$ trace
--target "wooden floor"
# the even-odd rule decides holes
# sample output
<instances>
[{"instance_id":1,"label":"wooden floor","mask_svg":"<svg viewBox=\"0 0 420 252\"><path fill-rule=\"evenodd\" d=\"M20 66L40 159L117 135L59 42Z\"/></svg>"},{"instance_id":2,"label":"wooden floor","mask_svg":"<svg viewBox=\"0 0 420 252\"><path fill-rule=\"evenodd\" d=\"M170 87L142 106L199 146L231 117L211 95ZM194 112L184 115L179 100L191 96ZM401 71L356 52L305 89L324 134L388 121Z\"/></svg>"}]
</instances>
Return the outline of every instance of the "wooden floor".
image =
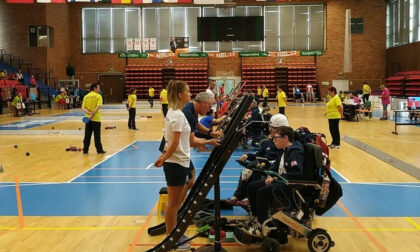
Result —
<instances>
[{"instance_id":1,"label":"wooden floor","mask_svg":"<svg viewBox=\"0 0 420 252\"><path fill-rule=\"evenodd\" d=\"M151 208L150 216L141 216L37 217L0 216L0 251L144 251L160 241L164 236L151 237L147 236L147 227L160 222ZM67 146L82 146L83 135L0 135L0 163L5 171L0 174L0 182L12 182L16 179L20 182L67 182L103 160L106 156L96 154L93 145L89 155L64 151ZM327 229L337 245L330 251L420 251L420 217L355 217L340 203L340 207L347 213L347 217L316 217L314 225ZM420 167L420 128L411 126L399 127L399 136L391 134L394 124L390 121L381 121L374 118L357 122L340 122L341 136L347 135L390 154L415 166ZM332 166L350 182L420 182L419 180L400 171L370 155L342 141L340 150L331 150ZM164 122L161 113L142 113L143 117L150 114L153 118L143 118L137 121L139 131L128 131L125 120L103 121L102 126L116 126L116 130L102 130L102 143L109 156L136 140L157 140L161 138ZM328 123L322 106L288 106L286 112L292 127L307 126L312 132L325 132L329 139ZM31 129L36 130L46 129L51 130L72 130L85 129L80 119L64 121ZM306 240L295 240L291 237L288 244L283 247L281 251L307 251ZM241 247L234 243L225 247L229 251L260 251L259 246ZM19 120L3 114L0 118L0 124L10 123ZM63 113L57 110L42 110L40 117ZM208 242L204 239L195 239L192 244L196 247ZM186 235L193 235L195 229L191 226ZM30 157L25 156L25 152L30 152ZM122 111L120 115L127 116ZM13 145L19 145L16 150Z\"/></svg>"}]
</instances>

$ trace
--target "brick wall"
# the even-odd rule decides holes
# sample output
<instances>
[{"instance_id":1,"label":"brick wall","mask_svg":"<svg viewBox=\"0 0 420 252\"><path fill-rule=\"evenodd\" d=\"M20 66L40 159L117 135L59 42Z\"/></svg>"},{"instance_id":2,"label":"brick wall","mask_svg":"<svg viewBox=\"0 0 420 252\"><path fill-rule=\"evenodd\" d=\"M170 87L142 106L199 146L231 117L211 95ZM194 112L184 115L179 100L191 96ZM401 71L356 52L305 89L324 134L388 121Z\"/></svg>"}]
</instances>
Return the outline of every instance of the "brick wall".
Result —
<instances>
[{"instance_id":1,"label":"brick wall","mask_svg":"<svg viewBox=\"0 0 420 252\"><path fill-rule=\"evenodd\" d=\"M360 89L362 81L367 81L373 84L372 89L379 88L379 84L385 77L385 37L386 15L386 0L351 0L341 1L327 0L326 30L326 49L323 56L315 57L299 57L283 58L283 62L316 62L318 67L318 82L331 82L335 79L348 79L353 81L352 89ZM5 26L11 25L18 20L15 28L21 36L21 40L25 40L24 46L16 47L15 50L21 51L36 62L40 62L53 68L58 78L63 78L65 66L68 60L76 69L76 78L81 79L81 85L95 81L98 73L106 72L111 69L115 72L124 72L125 64L125 59L119 59L116 54L81 54L81 6L98 6L98 4L69 4L61 6L59 11L55 12L56 5L50 8L40 4L26 5L30 10L23 12L15 5L6 5L8 11L4 11L5 4L0 2L0 13L13 11L14 15L3 16ZM41 18L40 22L47 23L55 28L56 34L54 38L55 48L48 50L48 55L37 53L43 49L36 48L36 53L30 51L27 47L27 26L36 20L30 22L23 18L12 18L17 16L21 17L28 16L35 11L43 13L47 20ZM345 11L348 7L352 10L352 17L358 18L363 16L365 24L364 34L360 35L352 34L353 73L341 75L343 66ZM276 58L228 58L224 59L209 59L210 67L209 72L210 76L217 76L230 75L239 76L241 60L245 62L266 62L273 63L278 62ZM155 64L167 64L168 60L146 59L129 60L130 64L140 62ZM8 28L7 32L4 30L0 32L0 42L3 48L12 47L7 40L2 39L4 34L10 34L12 29ZM202 60L176 59L173 63L183 63ZM328 86L323 86L320 92L324 95ZM60 22L54 22L55 18ZM40 54L41 60L37 59ZM250 0L246 3L254 2Z\"/></svg>"}]
</instances>

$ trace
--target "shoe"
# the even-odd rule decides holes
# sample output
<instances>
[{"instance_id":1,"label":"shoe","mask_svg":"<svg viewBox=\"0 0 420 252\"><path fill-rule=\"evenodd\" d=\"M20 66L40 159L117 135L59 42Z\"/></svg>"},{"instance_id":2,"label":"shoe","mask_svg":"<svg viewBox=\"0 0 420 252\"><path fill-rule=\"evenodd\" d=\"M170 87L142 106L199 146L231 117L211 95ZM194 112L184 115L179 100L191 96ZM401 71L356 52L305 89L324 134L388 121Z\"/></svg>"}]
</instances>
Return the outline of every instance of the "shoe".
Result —
<instances>
[{"instance_id":1,"label":"shoe","mask_svg":"<svg viewBox=\"0 0 420 252\"><path fill-rule=\"evenodd\" d=\"M329 148L334 149L336 145L332 144L328 145Z\"/></svg>"},{"instance_id":2,"label":"shoe","mask_svg":"<svg viewBox=\"0 0 420 252\"><path fill-rule=\"evenodd\" d=\"M230 205L235 206L238 204L239 200L236 198L233 197L230 199L225 200L226 204Z\"/></svg>"},{"instance_id":3,"label":"shoe","mask_svg":"<svg viewBox=\"0 0 420 252\"><path fill-rule=\"evenodd\" d=\"M131 130L138 131L140 130L138 128L135 128Z\"/></svg>"},{"instance_id":4,"label":"shoe","mask_svg":"<svg viewBox=\"0 0 420 252\"><path fill-rule=\"evenodd\" d=\"M183 242L189 239L190 238L184 235L180 238L180 240L175 244L177 245L181 243L183 243L184 244L182 244L178 246L177 246L175 250L178 251L187 251L191 249L190 245L190 241L184 243Z\"/></svg>"},{"instance_id":5,"label":"shoe","mask_svg":"<svg viewBox=\"0 0 420 252\"><path fill-rule=\"evenodd\" d=\"M250 204L248 199L243 199L245 200L238 201L237 204L238 205L242 207L249 207Z\"/></svg>"},{"instance_id":6,"label":"shoe","mask_svg":"<svg viewBox=\"0 0 420 252\"><path fill-rule=\"evenodd\" d=\"M336 145L332 148L336 149L340 149L340 145Z\"/></svg>"},{"instance_id":7,"label":"shoe","mask_svg":"<svg viewBox=\"0 0 420 252\"><path fill-rule=\"evenodd\" d=\"M97 154L105 154L107 152L103 150L102 151L98 151Z\"/></svg>"},{"instance_id":8,"label":"shoe","mask_svg":"<svg viewBox=\"0 0 420 252\"><path fill-rule=\"evenodd\" d=\"M249 229L244 228L243 231L249 235L260 238L262 237L262 227L260 223L259 222L255 222L255 223L248 228Z\"/></svg>"},{"instance_id":9,"label":"shoe","mask_svg":"<svg viewBox=\"0 0 420 252\"><path fill-rule=\"evenodd\" d=\"M247 229L252 226L256 223L258 223L258 221L257 217L251 215L248 220L247 220L243 223L243 227L246 229Z\"/></svg>"},{"instance_id":10,"label":"shoe","mask_svg":"<svg viewBox=\"0 0 420 252\"><path fill-rule=\"evenodd\" d=\"M88 152L83 151L84 156L85 155L89 153Z\"/></svg>"}]
</instances>

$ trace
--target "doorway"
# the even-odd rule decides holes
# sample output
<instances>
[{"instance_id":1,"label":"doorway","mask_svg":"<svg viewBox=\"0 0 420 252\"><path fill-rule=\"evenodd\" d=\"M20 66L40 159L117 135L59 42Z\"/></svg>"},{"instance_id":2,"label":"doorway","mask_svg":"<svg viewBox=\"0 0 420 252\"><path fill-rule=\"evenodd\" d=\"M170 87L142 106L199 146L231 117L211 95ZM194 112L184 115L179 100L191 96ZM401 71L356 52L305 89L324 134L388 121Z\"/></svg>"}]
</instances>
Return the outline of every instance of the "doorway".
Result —
<instances>
[{"instance_id":1,"label":"doorway","mask_svg":"<svg viewBox=\"0 0 420 252\"><path fill-rule=\"evenodd\" d=\"M99 83L101 84L101 88L103 95L104 103L121 103L124 99L124 94L125 80L123 74L119 73L103 73L105 74L100 74L98 75Z\"/></svg>"}]
</instances>

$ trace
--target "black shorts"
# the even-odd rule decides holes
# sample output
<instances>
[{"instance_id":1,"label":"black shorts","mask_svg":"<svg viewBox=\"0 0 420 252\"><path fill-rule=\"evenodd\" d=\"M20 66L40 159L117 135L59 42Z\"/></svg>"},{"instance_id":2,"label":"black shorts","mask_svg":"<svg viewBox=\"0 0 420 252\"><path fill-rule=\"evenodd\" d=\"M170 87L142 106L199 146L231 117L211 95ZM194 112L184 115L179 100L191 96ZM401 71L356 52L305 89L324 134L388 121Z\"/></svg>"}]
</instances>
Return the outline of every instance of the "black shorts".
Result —
<instances>
[{"instance_id":1,"label":"black shorts","mask_svg":"<svg viewBox=\"0 0 420 252\"><path fill-rule=\"evenodd\" d=\"M190 158L190 166L191 167L187 168L187 174L189 179L192 179L193 177L192 172L195 168Z\"/></svg>"},{"instance_id":2,"label":"black shorts","mask_svg":"<svg viewBox=\"0 0 420 252\"><path fill-rule=\"evenodd\" d=\"M165 177L167 182L167 186L184 186L188 181L187 170L190 170L189 169L180 165L176 163L164 162L163 167L165 173Z\"/></svg>"}]
</instances>

